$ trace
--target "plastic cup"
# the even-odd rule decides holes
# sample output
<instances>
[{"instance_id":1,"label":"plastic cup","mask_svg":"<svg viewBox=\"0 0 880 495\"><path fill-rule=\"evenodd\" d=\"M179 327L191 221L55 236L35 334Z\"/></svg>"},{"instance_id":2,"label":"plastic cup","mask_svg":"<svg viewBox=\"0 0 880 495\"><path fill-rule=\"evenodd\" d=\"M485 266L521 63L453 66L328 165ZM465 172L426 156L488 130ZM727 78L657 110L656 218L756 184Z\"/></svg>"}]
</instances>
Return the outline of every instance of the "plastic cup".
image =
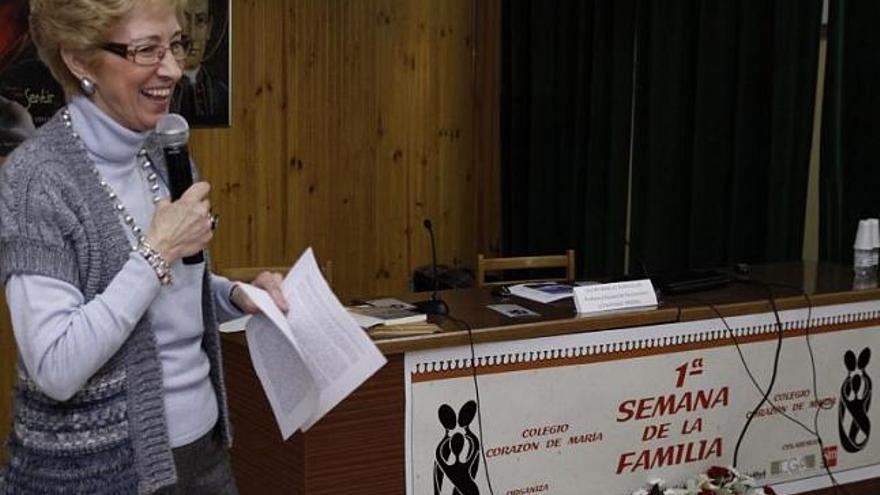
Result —
<instances>
[{"instance_id":1,"label":"plastic cup","mask_svg":"<svg viewBox=\"0 0 880 495\"><path fill-rule=\"evenodd\" d=\"M872 253L872 264L875 270L877 270L880 263L880 221L876 218L868 219L870 224L869 228L872 245L873 246Z\"/></svg>"},{"instance_id":2,"label":"plastic cup","mask_svg":"<svg viewBox=\"0 0 880 495\"><path fill-rule=\"evenodd\" d=\"M880 221L876 218L868 219L869 225L869 234L871 241L873 250L874 249L880 248Z\"/></svg>"},{"instance_id":3,"label":"plastic cup","mask_svg":"<svg viewBox=\"0 0 880 495\"><path fill-rule=\"evenodd\" d=\"M871 232L872 231L871 226L872 222L867 219L865 220L860 220L855 239L853 248L857 250L869 250L873 249L874 245Z\"/></svg>"}]
</instances>

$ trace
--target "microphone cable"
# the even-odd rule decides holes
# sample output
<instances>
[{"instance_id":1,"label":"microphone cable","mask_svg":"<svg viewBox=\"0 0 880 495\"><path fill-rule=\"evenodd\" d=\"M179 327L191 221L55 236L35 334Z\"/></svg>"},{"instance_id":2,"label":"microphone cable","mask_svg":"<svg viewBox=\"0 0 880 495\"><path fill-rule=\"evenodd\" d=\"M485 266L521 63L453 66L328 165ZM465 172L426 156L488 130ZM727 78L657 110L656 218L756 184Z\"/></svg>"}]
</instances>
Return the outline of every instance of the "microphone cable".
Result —
<instances>
[{"instance_id":1,"label":"microphone cable","mask_svg":"<svg viewBox=\"0 0 880 495\"><path fill-rule=\"evenodd\" d=\"M828 466L824 456L824 443L818 429L818 418L821 410L827 410L831 408L830 402L826 405L819 399L815 358L809 337L813 306L810 298L802 288L784 284L772 284L761 281L737 278L736 282L758 285L766 289L768 293L768 297L776 322L777 344L775 352L771 381L766 391L759 384L746 361L739 341L726 319L714 304L694 297L676 297L680 300L688 300L709 308L723 324L734 345L744 369L751 382L762 396L762 400L754 410L741 430L735 449L733 466L736 467L737 463L739 448L752 419L765 402L771 405L774 411L793 423L798 425L816 439L819 445L822 465L837 493L849 494L845 487L840 485ZM771 286L784 287L800 291L807 303L808 307L807 318L805 328L805 337L811 364L813 390L816 406L812 429L799 420L789 415L769 398L775 379L778 368L783 334L783 327ZM678 306L678 321L681 321L681 307Z\"/></svg>"},{"instance_id":2,"label":"microphone cable","mask_svg":"<svg viewBox=\"0 0 880 495\"><path fill-rule=\"evenodd\" d=\"M709 308L722 323L734 345L743 368L752 383L759 393L763 396L765 392L763 388L758 382L745 359L740 343L738 339L724 317L713 303L696 298L690 297L678 297L679 300L687 300ZM812 435L815 434L814 430L796 418L789 415L781 408L768 398L767 401L776 413L780 414L799 426ZM679 305L677 322L681 322L682 309Z\"/></svg>"},{"instance_id":3,"label":"microphone cable","mask_svg":"<svg viewBox=\"0 0 880 495\"><path fill-rule=\"evenodd\" d=\"M822 466L837 493L850 494L845 486L839 483L828 465L824 454L825 448L824 440L819 431L818 420L822 410L831 410L833 406L831 401L827 402L820 400L818 391L817 370L814 353L810 337L810 332L813 303L808 293L801 287L787 284L748 279L737 279L737 281L746 284L754 284L767 287L769 292L771 287L776 287L792 289L800 293L807 303L808 313L805 329L805 341L810 359L813 391L816 407L813 419L813 429L808 431L815 437L819 446Z\"/></svg>"},{"instance_id":4,"label":"microphone cable","mask_svg":"<svg viewBox=\"0 0 880 495\"><path fill-rule=\"evenodd\" d=\"M763 405L767 401L776 379L778 368L779 357L781 352L782 338L782 328L777 313L777 344L775 352L770 383L765 392L759 385L745 360L738 340L726 320L714 304L692 297L686 297L678 296L678 300L692 301L704 306L709 307L720 320L724 326L728 334L733 342L744 368L747 374L762 396L761 400L748 417L746 422L740 432L734 451L732 467L736 468L738 464L738 455L741 443L749 427L752 420L757 412ZM679 306L678 320L681 321L681 309ZM776 313L775 305L771 303L775 315ZM774 403L773 408L778 410ZM807 428L801 422L802 427Z\"/></svg>"},{"instance_id":5,"label":"microphone cable","mask_svg":"<svg viewBox=\"0 0 880 495\"><path fill-rule=\"evenodd\" d=\"M723 316L714 304L695 298L678 296L678 300L690 300L709 307L722 322L734 344L744 369L758 392L762 394L762 399L755 411L759 410L765 401L769 403L774 411L796 424L815 437L819 445L822 465L837 492L849 495L847 489L839 483L827 464L824 453L824 442L818 429L818 419L822 410L829 410L833 407L830 402L826 404L819 399L815 358L810 339L810 328L812 316L813 305L809 296L802 287L778 283L772 283L741 277L734 277L732 281L741 283L758 285L763 287L767 290L768 298L776 320L777 334L777 347L775 352L772 375L770 385L765 392L758 383L746 361L737 338ZM816 408L814 416L812 429L804 423L789 415L768 398L774 384L778 368L783 336L783 330L771 286L793 289L801 293L807 302L808 310L807 319L805 327L805 338L811 365L813 392ZM644 261L635 251L629 239L624 237L623 242L641 269L643 275L651 277ZM734 453L734 468L737 463L739 448L755 412L753 411L740 433ZM677 322L681 322L682 308L678 306Z\"/></svg>"},{"instance_id":6,"label":"microphone cable","mask_svg":"<svg viewBox=\"0 0 880 495\"><path fill-rule=\"evenodd\" d=\"M777 343L774 356L770 381L761 399L748 417L741 431L734 450L733 465L736 468L738 461L739 449L751 422L758 413L761 407L767 402L776 382L784 334L784 330L772 292L768 286L768 297L774 316L776 325ZM729 330L729 334L733 335L733 331ZM739 351L739 346L736 347Z\"/></svg>"},{"instance_id":7,"label":"microphone cable","mask_svg":"<svg viewBox=\"0 0 880 495\"><path fill-rule=\"evenodd\" d=\"M450 314L440 315L446 318L453 322L460 330L466 330L468 337L471 360L471 367L477 411L478 428L481 440L480 445L480 453L483 460L486 481L488 486L490 495L494 495L494 491L492 485L489 473L489 468L485 452L485 437L483 431L482 404L481 403L477 373L477 363L475 353L475 347L472 327L464 320L454 317Z\"/></svg>"},{"instance_id":8,"label":"microphone cable","mask_svg":"<svg viewBox=\"0 0 880 495\"><path fill-rule=\"evenodd\" d=\"M733 331L727 323L726 320L714 304L691 297L679 297L680 300L690 300L709 307L721 321L733 341L739 357L747 374L762 396L761 400L748 417L740 432L735 446L732 466L736 468L738 461L738 456L741 443L754 417L769 397L776 380L783 338L783 330L772 293L768 288L768 293L777 324L777 344L774 354L774 358L770 382L766 391L762 391L744 358L740 345ZM644 263L641 258L635 255L628 239L624 238L625 244L641 266L643 273L648 277L648 272ZM678 309L677 320L681 322L682 310L679 305ZM771 402L774 410L778 410L777 406ZM798 423L809 431L806 426L799 422Z\"/></svg>"}]
</instances>

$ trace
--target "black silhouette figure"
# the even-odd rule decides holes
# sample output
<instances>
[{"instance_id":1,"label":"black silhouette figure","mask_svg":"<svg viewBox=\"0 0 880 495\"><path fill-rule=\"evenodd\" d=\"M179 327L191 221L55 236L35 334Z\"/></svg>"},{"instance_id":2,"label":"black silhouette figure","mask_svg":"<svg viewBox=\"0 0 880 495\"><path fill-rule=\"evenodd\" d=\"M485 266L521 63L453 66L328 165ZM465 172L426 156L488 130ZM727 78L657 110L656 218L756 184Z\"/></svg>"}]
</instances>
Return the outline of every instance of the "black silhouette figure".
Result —
<instances>
[{"instance_id":1,"label":"black silhouette figure","mask_svg":"<svg viewBox=\"0 0 880 495\"><path fill-rule=\"evenodd\" d=\"M841 394L839 406L839 434L842 446L847 452L854 453L863 449L868 443L871 427L868 415L872 396L872 380L865 370L870 358L871 351L868 347L861 351L857 360L854 352L849 350L845 353L844 363L848 371L847 376L841 387Z\"/></svg>"},{"instance_id":2,"label":"black silhouette figure","mask_svg":"<svg viewBox=\"0 0 880 495\"><path fill-rule=\"evenodd\" d=\"M443 471L440 469L438 459L448 459L451 454L451 431L455 429L457 423L456 418L456 414L452 407L446 404L442 404L438 410L438 417L445 430L443 436L438 444L435 454L434 468L433 472L434 478L434 491L435 495L440 495L443 481Z\"/></svg>"},{"instance_id":3,"label":"black silhouette figure","mask_svg":"<svg viewBox=\"0 0 880 495\"><path fill-rule=\"evenodd\" d=\"M475 481L479 466L480 440L469 428L477 412L477 407L475 401L468 401L460 409L457 417L452 407L446 404L441 405L438 411L438 417L445 431L435 451L434 470L434 495L440 495L443 486L444 479L448 479L452 487L452 495L479 495L479 489ZM463 432L455 431L458 427L462 428Z\"/></svg>"}]
</instances>

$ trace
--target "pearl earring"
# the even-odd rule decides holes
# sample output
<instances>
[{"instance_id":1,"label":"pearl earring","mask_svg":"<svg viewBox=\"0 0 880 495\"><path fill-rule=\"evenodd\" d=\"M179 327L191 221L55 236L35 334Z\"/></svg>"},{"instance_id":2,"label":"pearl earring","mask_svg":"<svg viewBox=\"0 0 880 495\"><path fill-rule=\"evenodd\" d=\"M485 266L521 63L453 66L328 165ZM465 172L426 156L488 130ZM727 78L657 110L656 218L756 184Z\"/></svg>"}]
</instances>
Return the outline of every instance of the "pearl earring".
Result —
<instances>
[{"instance_id":1,"label":"pearl earring","mask_svg":"<svg viewBox=\"0 0 880 495\"><path fill-rule=\"evenodd\" d=\"M80 78L80 86L83 93L87 96L92 96L95 92L96 86L94 82L90 79L86 77Z\"/></svg>"}]
</instances>

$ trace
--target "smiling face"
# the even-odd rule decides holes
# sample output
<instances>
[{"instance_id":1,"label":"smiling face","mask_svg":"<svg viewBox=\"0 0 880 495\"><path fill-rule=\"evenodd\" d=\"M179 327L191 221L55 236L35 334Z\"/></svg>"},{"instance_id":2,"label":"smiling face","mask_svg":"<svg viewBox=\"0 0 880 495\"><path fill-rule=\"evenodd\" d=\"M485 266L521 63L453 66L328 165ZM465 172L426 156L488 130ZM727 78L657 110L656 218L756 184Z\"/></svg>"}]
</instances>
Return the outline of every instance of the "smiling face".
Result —
<instances>
[{"instance_id":1,"label":"smiling face","mask_svg":"<svg viewBox=\"0 0 880 495\"><path fill-rule=\"evenodd\" d=\"M141 66L124 57L102 50L95 62L87 67L80 66L80 71L94 82L97 89L92 98L96 105L122 125L136 131L146 131L154 128L160 117L168 112L173 87L181 75L180 66L168 49L160 62L151 66ZM107 42L124 44L131 48L157 44L166 47L181 36L181 28L173 11L143 2L136 6L128 15L124 17L113 31Z\"/></svg>"}]
</instances>

